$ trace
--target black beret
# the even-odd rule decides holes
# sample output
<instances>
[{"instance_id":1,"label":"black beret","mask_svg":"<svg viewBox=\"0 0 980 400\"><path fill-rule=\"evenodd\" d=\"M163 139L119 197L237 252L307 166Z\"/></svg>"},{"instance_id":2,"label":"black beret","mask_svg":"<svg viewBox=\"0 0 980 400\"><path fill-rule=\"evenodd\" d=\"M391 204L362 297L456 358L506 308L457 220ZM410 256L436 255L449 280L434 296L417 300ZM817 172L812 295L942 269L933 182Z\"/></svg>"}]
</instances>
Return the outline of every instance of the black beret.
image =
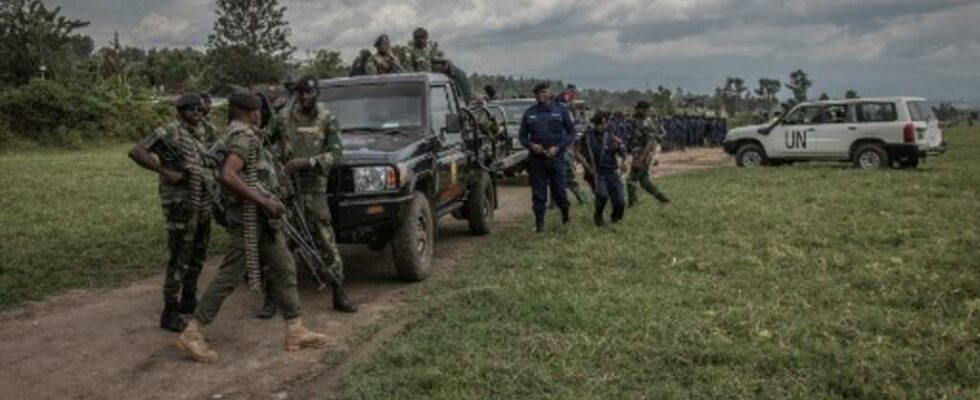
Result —
<instances>
[{"instance_id":1,"label":"black beret","mask_svg":"<svg viewBox=\"0 0 980 400\"><path fill-rule=\"evenodd\" d=\"M546 89L550 89L550 84L546 82L542 82L535 85L532 90L533 93L536 94Z\"/></svg>"},{"instance_id":2,"label":"black beret","mask_svg":"<svg viewBox=\"0 0 980 400\"><path fill-rule=\"evenodd\" d=\"M636 103L635 109L650 109L651 105L648 101L641 100Z\"/></svg>"},{"instance_id":3,"label":"black beret","mask_svg":"<svg viewBox=\"0 0 980 400\"><path fill-rule=\"evenodd\" d=\"M237 92L228 97L228 101L231 106L235 108L247 111L252 111L260 109L262 105L261 99L257 96L253 94L245 92Z\"/></svg>"},{"instance_id":4,"label":"black beret","mask_svg":"<svg viewBox=\"0 0 980 400\"><path fill-rule=\"evenodd\" d=\"M428 37L428 33L426 29L422 27L418 27L413 33L413 37Z\"/></svg>"},{"instance_id":5,"label":"black beret","mask_svg":"<svg viewBox=\"0 0 980 400\"><path fill-rule=\"evenodd\" d=\"M318 86L316 77L311 76L307 75L299 79L295 84L294 89L301 92L306 92L316 90Z\"/></svg>"},{"instance_id":6,"label":"black beret","mask_svg":"<svg viewBox=\"0 0 980 400\"><path fill-rule=\"evenodd\" d=\"M382 43L389 43L390 45L390 39L387 34L381 34L376 40L374 46L377 47L381 46Z\"/></svg>"},{"instance_id":7,"label":"black beret","mask_svg":"<svg viewBox=\"0 0 980 400\"><path fill-rule=\"evenodd\" d=\"M201 98L198 94L192 93L188 93L179 97L176 103L176 107L178 110L182 110L195 107L203 107L203 102Z\"/></svg>"}]
</instances>

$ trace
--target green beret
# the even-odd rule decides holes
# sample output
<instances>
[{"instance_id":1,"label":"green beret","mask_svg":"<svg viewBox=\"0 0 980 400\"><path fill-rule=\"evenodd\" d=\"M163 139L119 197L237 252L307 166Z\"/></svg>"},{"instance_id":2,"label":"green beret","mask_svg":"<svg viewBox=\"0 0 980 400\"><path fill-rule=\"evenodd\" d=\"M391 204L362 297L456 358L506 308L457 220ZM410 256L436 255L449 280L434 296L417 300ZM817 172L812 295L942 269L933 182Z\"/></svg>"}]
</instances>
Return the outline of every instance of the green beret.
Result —
<instances>
[{"instance_id":1,"label":"green beret","mask_svg":"<svg viewBox=\"0 0 980 400\"><path fill-rule=\"evenodd\" d=\"M228 97L228 101L231 106L235 108L247 111L252 111L260 109L262 104L260 98L253 94L245 92L237 92Z\"/></svg>"},{"instance_id":2,"label":"green beret","mask_svg":"<svg viewBox=\"0 0 980 400\"><path fill-rule=\"evenodd\" d=\"M176 108L179 110L183 110L195 107L203 107L203 102L201 98L198 94L192 93L188 93L179 97L176 103Z\"/></svg>"}]
</instances>

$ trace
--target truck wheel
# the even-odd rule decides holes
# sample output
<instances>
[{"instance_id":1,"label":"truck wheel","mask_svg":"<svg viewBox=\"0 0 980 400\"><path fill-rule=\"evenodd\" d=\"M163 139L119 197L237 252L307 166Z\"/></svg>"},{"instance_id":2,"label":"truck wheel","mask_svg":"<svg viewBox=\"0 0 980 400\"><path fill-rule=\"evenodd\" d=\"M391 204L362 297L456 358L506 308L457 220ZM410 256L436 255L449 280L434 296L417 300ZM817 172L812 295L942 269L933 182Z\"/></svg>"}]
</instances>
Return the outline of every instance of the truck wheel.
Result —
<instances>
[{"instance_id":1,"label":"truck wheel","mask_svg":"<svg viewBox=\"0 0 980 400\"><path fill-rule=\"evenodd\" d=\"M431 268L434 242L433 237L433 215L427 199L422 193L416 192L406 211L401 215L398 225L395 229L394 236L391 243L393 259L397 275L400 280L411 282L419 282L425 280Z\"/></svg>"},{"instance_id":2,"label":"truck wheel","mask_svg":"<svg viewBox=\"0 0 980 400\"><path fill-rule=\"evenodd\" d=\"M881 145L877 144L863 144L854 151L853 162L855 167L863 169L873 169L884 168L890 165L887 153Z\"/></svg>"},{"instance_id":3,"label":"truck wheel","mask_svg":"<svg viewBox=\"0 0 980 400\"><path fill-rule=\"evenodd\" d=\"M749 143L739 147L735 156L737 166L747 168L764 166L768 164L768 160L764 150L760 145L753 143Z\"/></svg>"},{"instance_id":4,"label":"truck wheel","mask_svg":"<svg viewBox=\"0 0 980 400\"><path fill-rule=\"evenodd\" d=\"M475 235L485 235L491 233L491 227L494 214L495 202L495 195L494 186L489 174L485 172L481 172L478 179L472 184L471 191L466 204L466 214L469 221L469 228L471 233Z\"/></svg>"}]
</instances>

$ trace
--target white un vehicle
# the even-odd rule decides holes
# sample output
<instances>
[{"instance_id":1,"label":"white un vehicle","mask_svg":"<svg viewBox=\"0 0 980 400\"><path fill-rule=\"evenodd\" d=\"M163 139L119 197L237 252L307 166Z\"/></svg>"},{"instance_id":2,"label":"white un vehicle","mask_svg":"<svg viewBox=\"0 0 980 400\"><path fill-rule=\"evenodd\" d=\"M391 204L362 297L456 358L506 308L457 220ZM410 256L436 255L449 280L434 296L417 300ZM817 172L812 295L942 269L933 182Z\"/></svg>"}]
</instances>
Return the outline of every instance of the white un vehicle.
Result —
<instances>
[{"instance_id":1,"label":"white un vehicle","mask_svg":"<svg viewBox=\"0 0 980 400\"><path fill-rule=\"evenodd\" d=\"M739 167L775 165L797 161L850 161L857 167L866 169L891 167L914 168L927 156L944 153L946 148L938 121L923 99L908 97L887 97L824 101L800 104L782 117L766 125L744 127L730 131L724 143L725 152L734 155Z\"/></svg>"}]
</instances>

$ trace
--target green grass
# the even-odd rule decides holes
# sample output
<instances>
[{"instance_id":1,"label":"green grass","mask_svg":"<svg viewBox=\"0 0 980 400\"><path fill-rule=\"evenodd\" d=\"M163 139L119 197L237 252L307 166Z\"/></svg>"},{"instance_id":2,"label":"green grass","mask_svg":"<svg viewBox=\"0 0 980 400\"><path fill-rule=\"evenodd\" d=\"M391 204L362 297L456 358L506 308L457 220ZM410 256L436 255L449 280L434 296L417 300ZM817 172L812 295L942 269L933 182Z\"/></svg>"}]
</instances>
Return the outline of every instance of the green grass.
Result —
<instances>
[{"instance_id":1,"label":"green grass","mask_svg":"<svg viewBox=\"0 0 980 400\"><path fill-rule=\"evenodd\" d=\"M980 131L949 130L950 153L913 171L859 171L839 165L807 165L756 170L718 169L660 179L661 186L675 201L662 208L649 199L629 212L624 225L600 230L590 225L587 210L578 208L573 227L537 236L527 226L497 233L489 243L466 258L454 274L434 279L412 299L408 313L419 320L354 371L337 397L351 399L397 398L476 399L685 399L901 399L980 398L980 178Z\"/></svg>"},{"instance_id":2,"label":"green grass","mask_svg":"<svg viewBox=\"0 0 980 400\"><path fill-rule=\"evenodd\" d=\"M37 300L71 289L90 289L116 285L162 271L166 261L166 239L162 213L158 201L156 177L133 164L125 155L129 146L113 145L108 147L78 151L46 150L6 153L0 155L0 186L4 194L0 197L0 298L0 309L8 309L28 301Z\"/></svg>"}]
</instances>

